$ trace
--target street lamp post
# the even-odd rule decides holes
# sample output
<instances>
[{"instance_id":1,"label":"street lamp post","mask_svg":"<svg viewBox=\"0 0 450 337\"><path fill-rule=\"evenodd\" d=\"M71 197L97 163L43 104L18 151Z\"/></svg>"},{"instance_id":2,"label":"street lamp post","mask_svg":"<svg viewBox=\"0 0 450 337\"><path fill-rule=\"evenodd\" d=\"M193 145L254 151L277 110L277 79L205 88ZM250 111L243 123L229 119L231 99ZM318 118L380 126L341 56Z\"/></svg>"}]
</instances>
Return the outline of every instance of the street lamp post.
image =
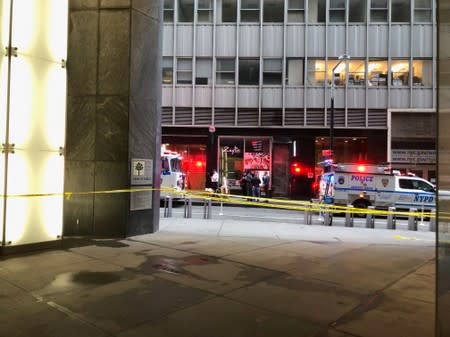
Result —
<instances>
[{"instance_id":1,"label":"street lamp post","mask_svg":"<svg viewBox=\"0 0 450 337\"><path fill-rule=\"evenodd\" d=\"M329 144L330 156L333 157L334 155L333 151L334 125L334 101L335 79L335 71L340 64L344 61L346 62L346 61L350 59L350 55L345 54L338 57L338 63L333 67L332 72L332 77L330 95L331 100L330 105L330 128L329 139L330 137Z\"/></svg>"}]
</instances>

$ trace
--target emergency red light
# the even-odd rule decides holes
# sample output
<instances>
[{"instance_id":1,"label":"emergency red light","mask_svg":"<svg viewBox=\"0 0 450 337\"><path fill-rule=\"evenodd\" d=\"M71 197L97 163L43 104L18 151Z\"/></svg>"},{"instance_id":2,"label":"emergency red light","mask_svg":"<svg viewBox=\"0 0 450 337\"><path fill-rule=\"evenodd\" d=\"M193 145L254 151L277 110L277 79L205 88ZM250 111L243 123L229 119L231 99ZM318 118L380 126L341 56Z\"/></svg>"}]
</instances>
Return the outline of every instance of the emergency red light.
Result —
<instances>
[{"instance_id":1,"label":"emergency red light","mask_svg":"<svg viewBox=\"0 0 450 337\"><path fill-rule=\"evenodd\" d=\"M366 171L366 167L363 165L358 165L357 170L362 173Z\"/></svg>"},{"instance_id":2,"label":"emergency red light","mask_svg":"<svg viewBox=\"0 0 450 337\"><path fill-rule=\"evenodd\" d=\"M300 173L301 172L301 168L299 167L295 167L294 170L296 173Z\"/></svg>"},{"instance_id":3,"label":"emergency red light","mask_svg":"<svg viewBox=\"0 0 450 337\"><path fill-rule=\"evenodd\" d=\"M196 164L197 167L202 167L203 165L204 164L200 161L197 161Z\"/></svg>"},{"instance_id":4,"label":"emergency red light","mask_svg":"<svg viewBox=\"0 0 450 337\"><path fill-rule=\"evenodd\" d=\"M302 170L300 164L298 162L294 162L292 163L291 164L291 173L295 175L299 175L300 174Z\"/></svg>"}]
</instances>

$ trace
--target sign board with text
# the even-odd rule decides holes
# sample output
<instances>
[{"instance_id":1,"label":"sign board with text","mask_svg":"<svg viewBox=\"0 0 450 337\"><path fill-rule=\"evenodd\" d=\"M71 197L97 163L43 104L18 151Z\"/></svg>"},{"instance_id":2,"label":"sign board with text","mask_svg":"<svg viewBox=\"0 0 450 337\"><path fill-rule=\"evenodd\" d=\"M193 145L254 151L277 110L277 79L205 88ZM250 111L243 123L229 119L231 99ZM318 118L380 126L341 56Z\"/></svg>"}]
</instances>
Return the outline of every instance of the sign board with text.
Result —
<instances>
[{"instance_id":1,"label":"sign board with text","mask_svg":"<svg viewBox=\"0 0 450 337\"><path fill-rule=\"evenodd\" d=\"M153 159L131 159L131 185L153 185Z\"/></svg>"}]
</instances>

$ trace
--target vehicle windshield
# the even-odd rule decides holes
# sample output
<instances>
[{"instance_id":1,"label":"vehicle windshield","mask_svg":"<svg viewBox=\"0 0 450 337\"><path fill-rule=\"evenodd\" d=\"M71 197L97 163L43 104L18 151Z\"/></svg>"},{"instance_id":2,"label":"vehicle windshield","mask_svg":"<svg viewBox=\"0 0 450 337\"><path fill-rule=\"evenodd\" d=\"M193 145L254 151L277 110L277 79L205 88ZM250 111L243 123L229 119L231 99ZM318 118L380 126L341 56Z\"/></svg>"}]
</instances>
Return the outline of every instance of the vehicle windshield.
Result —
<instances>
[{"instance_id":1,"label":"vehicle windshield","mask_svg":"<svg viewBox=\"0 0 450 337\"><path fill-rule=\"evenodd\" d=\"M181 160L177 158L174 158L170 160L171 166L173 172L181 172L181 164L182 164Z\"/></svg>"}]
</instances>

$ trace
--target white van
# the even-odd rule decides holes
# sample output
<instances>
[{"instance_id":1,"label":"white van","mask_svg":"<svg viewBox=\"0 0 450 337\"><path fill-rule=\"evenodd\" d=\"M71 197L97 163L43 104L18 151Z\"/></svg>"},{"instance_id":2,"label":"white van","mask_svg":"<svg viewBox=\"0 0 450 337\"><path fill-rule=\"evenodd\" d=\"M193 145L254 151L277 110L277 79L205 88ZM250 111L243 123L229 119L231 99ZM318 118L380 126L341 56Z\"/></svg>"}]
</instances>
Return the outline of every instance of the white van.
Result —
<instances>
[{"instance_id":1,"label":"white van","mask_svg":"<svg viewBox=\"0 0 450 337\"><path fill-rule=\"evenodd\" d=\"M174 199L182 198L182 194L180 192L185 192L186 180L186 175L182 171L182 161L183 157L179 153L171 151L164 151L161 155L161 186L160 199L164 199L168 194Z\"/></svg>"},{"instance_id":2,"label":"white van","mask_svg":"<svg viewBox=\"0 0 450 337\"><path fill-rule=\"evenodd\" d=\"M321 180L320 193L321 199L328 203L332 203L338 205L352 205L358 208L366 208L369 206L374 206L378 208L396 207L398 209L408 209L413 207L419 209L430 210L436 208L436 193L435 186L426 180L418 177L402 175L393 173L388 167L384 166L357 164L334 164L329 170L329 172L323 174Z\"/></svg>"}]
</instances>

